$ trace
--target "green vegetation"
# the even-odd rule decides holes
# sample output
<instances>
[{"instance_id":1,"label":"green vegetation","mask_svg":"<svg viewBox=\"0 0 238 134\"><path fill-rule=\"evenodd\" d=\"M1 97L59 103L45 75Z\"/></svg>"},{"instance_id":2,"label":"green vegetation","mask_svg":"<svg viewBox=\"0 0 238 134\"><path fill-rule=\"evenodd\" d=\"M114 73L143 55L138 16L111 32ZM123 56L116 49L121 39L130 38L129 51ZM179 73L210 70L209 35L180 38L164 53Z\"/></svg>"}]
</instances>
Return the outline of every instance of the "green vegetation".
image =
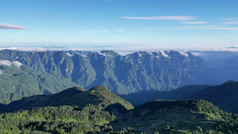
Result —
<instances>
[{"instance_id":1,"label":"green vegetation","mask_svg":"<svg viewBox=\"0 0 238 134\"><path fill-rule=\"evenodd\" d=\"M94 105L87 105L80 111L78 106L71 107L73 106L68 106L50 107L36 108L29 110L21 110L16 112L8 113L4 113L0 115L0 133L35 133L39 132L58 133L69 133L96 132L100 132L104 129L110 129L111 127L105 125L110 122L114 121L116 117L108 112L106 111L101 111L97 109Z\"/></svg>"},{"instance_id":2,"label":"green vegetation","mask_svg":"<svg viewBox=\"0 0 238 134\"><path fill-rule=\"evenodd\" d=\"M225 134L230 132L234 133L238 133L238 116L220 110L212 104L204 100L190 101L161 101L159 100L150 102L138 107L134 110L127 113L121 118L119 123L115 124L115 126L131 126L136 130L140 132L153 133L157 132L165 134L169 133L169 134L173 133L177 134L177 133L181 134L194 133L215 133L213 134L221 133L225 133Z\"/></svg>"},{"instance_id":3,"label":"green vegetation","mask_svg":"<svg viewBox=\"0 0 238 134\"><path fill-rule=\"evenodd\" d=\"M102 84L107 87L112 91L121 94L125 94L148 90L166 91L196 80L196 74L206 69L206 65L200 58L196 57L189 53L188 56L183 56L175 51L166 52L169 57L163 56L161 52L152 53L142 52L137 52L126 56L122 56L112 51L92 52L67 51L27 52L19 51L4 50L0 52L0 60L18 61L23 64L21 67L7 65L2 61L0 68L0 102L5 103L9 103L8 105L0 104L0 133L22 133L26 134L51 133L55 134L73 133L115 133L122 134L126 133L183 134L211 133L218 134L226 133L238 134L238 116L224 111L220 110L212 104L204 100L182 101L164 101L160 100L149 102L134 109L133 105L115 94L111 93L108 89L102 86L97 86L88 90L79 87L75 87L62 91L63 89L74 86L76 83L85 87L91 87ZM140 99L144 102L153 100L158 97L164 99L202 98L210 101L225 110L237 111L237 82L229 82L220 86L210 87L206 85L200 86L192 85L168 92L151 92L151 94L138 93L137 98L130 96L133 99Z\"/></svg>"},{"instance_id":4,"label":"green vegetation","mask_svg":"<svg viewBox=\"0 0 238 134\"><path fill-rule=\"evenodd\" d=\"M238 113L238 82L233 81L229 81L225 83L217 86L212 86L200 91L195 94L192 94L182 97L184 99L203 99L213 103L213 104L217 106L225 111L234 113Z\"/></svg>"},{"instance_id":5,"label":"green vegetation","mask_svg":"<svg viewBox=\"0 0 238 134\"><path fill-rule=\"evenodd\" d=\"M225 134L229 133L233 134L238 133L238 116L233 114L224 112L205 100L189 101L164 101L160 100L149 102L134 109L130 103L122 99L102 86L98 86L88 90L77 87L70 88L59 93L51 95L36 96L28 97L18 101L15 101L4 107L10 112L2 112L0 115L0 133L36 133L46 133L65 134L69 133L73 134L78 133L116 133L120 134L139 133L152 133L156 134L160 133L165 134L196 134L200 133L209 134Z\"/></svg>"},{"instance_id":6,"label":"green vegetation","mask_svg":"<svg viewBox=\"0 0 238 134\"><path fill-rule=\"evenodd\" d=\"M160 52L155 52L151 53L145 52L137 52L124 56L120 55L113 51L90 52L80 51L53 51L37 52L6 50L2 50L0 53L0 59L14 61L18 61L27 66L39 72L46 72L57 77L62 77L79 85L85 88L90 88L99 85L105 86L115 93L122 94L134 93L140 91L154 90L163 91L173 89L186 84L193 83L194 81L199 82L198 75L201 75L201 72L207 69L206 63L200 58L188 53L188 56L181 55L178 51L170 51L166 52L167 57Z\"/></svg>"},{"instance_id":7,"label":"green vegetation","mask_svg":"<svg viewBox=\"0 0 238 134\"><path fill-rule=\"evenodd\" d=\"M14 66L1 66L0 64L0 69L2 73L1 75L0 73L0 103L4 103L6 104L11 102L12 101L21 99L22 97L26 97L34 95L45 94L49 94L58 92L70 87L77 85L67 80L62 77L59 77L53 76L45 72L44 73L40 73L26 66L22 65L20 69Z\"/></svg>"},{"instance_id":8,"label":"green vegetation","mask_svg":"<svg viewBox=\"0 0 238 134\"><path fill-rule=\"evenodd\" d=\"M0 133L37 133L41 132L58 133L67 133L100 132L109 132L113 130L112 126L108 124L116 120L116 116L134 108L129 102L122 99L118 96L110 92L109 90L102 86L98 86L88 90L78 87L74 87L53 95L41 95L24 98L21 100L15 101L4 107L6 111L13 111L0 114Z\"/></svg>"},{"instance_id":9,"label":"green vegetation","mask_svg":"<svg viewBox=\"0 0 238 134\"><path fill-rule=\"evenodd\" d=\"M24 98L20 100L16 101L13 102L8 105L7 106L8 111L12 111L22 109L28 109L36 107L51 106L60 106L64 105L73 106L78 106L78 108L82 109L86 106L90 104L96 106L98 110L102 110L113 104L114 105L118 107L119 106L115 104L119 104L127 110L133 109L133 106L128 102L122 99L118 96L113 93L112 93L106 88L102 86L98 86L88 90L78 87L76 87L70 88L59 93L51 95L40 95L29 97Z\"/></svg>"}]
</instances>

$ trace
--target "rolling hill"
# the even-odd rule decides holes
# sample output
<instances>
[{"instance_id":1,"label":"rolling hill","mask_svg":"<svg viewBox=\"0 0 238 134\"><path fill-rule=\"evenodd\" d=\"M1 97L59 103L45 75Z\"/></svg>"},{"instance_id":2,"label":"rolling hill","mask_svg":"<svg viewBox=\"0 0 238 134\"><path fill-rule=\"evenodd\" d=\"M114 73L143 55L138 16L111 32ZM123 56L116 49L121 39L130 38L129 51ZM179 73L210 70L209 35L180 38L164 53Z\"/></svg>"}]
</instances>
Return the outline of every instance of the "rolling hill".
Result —
<instances>
[{"instance_id":1,"label":"rolling hill","mask_svg":"<svg viewBox=\"0 0 238 134\"><path fill-rule=\"evenodd\" d=\"M72 133L116 133L120 134L133 133L166 133L164 134L174 133L238 133L238 116L230 113L226 113L205 100L183 101L162 101L160 100L149 102L134 109L132 105L118 96L110 92L109 90L102 86L98 86L88 90L77 87L70 88L59 93L50 95L36 96L28 97L18 101L15 101L4 107L13 112L4 112L0 113L0 133L55 133L59 134ZM10 108L15 107L15 110Z\"/></svg>"},{"instance_id":2,"label":"rolling hill","mask_svg":"<svg viewBox=\"0 0 238 134\"><path fill-rule=\"evenodd\" d=\"M124 127L129 126L134 128L135 132L157 133L161 133L165 134L174 133L222 133L237 132L237 115L232 115L227 113L220 110L212 104L208 102L203 100L189 101L166 101L158 100L156 101L149 102L134 109L134 110L127 113L122 117L120 119L121 122L114 124L114 126L119 126ZM234 123L231 123L229 126L226 121L227 119Z\"/></svg>"},{"instance_id":3,"label":"rolling hill","mask_svg":"<svg viewBox=\"0 0 238 134\"><path fill-rule=\"evenodd\" d=\"M195 94L182 97L185 99L203 99L213 103L215 105L224 110L229 112L238 113L238 82L233 81L229 81L225 83L217 86L216 86L209 87L202 90Z\"/></svg>"},{"instance_id":4,"label":"rolling hill","mask_svg":"<svg viewBox=\"0 0 238 134\"><path fill-rule=\"evenodd\" d=\"M76 87L70 88L58 93L50 95L40 95L29 97L24 98L20 100L14 101L7 105L8 109L11 111L13 111L21 109L29 109L35 107L56 106L68 105L69 106L76 106L80 109L84 108L87 105L93 105L97 106L98 109L104 109L108 107L108 105L115 104L120 104L128 110L133 109L133 106L128 102L122 99L115 94L110 92L108 89L102 86L97 86L93 88L88 90L78 87Z\"/></svg>"}]
</instances>

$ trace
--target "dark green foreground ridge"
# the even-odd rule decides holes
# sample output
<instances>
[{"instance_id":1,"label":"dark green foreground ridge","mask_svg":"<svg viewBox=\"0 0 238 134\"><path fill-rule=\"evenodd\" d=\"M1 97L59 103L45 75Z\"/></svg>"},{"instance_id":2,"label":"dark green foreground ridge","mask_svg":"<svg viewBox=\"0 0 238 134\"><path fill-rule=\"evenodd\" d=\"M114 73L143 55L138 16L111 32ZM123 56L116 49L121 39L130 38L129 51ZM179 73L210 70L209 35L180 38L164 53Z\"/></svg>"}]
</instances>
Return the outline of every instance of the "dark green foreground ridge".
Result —
<instances>
[{"instance_id":1,"label":"dark green foreground ridge","mask_svg":"<svg viewBox=\"0 0 238 134\"><path fill-rule=\"evenodd\" d=\"M40 95L29 97L27 97L17 101L15 101L6 106L7 108L1 111L14 111L22 109L28 109L36 107L42 107L51 106L55 107L60 106L66 106L64 105L71 106L77 106L78 109L82 109L89 105L97 106L96 107L97 109L102 110L103 110L109 106L114 105L120 105L126 109L127 110L133 109L133 106L128 102L124 100L115 94L110 92L108 89L102 86L97 86L89 90L84 89L79 87L75 87L67 89L59 93L50 95Z\"/></svg>"},{"instance_id":2,"label":"dark green foreground ridge","mask_svg":"<svg viewBox=\"0 0 238 134\"><path fill-rule=\"evenodd\" d=\"M160 101L160 100L149 102L134 109L131 104L111 92L101 85L88 90L77 87L70 88L59 93L51 95L46 95L34 96L15 101L7 105L0 105L2 112L0 115L0 133L54 133L58 134L70 133L74 134L79 133L142 133L170 133L168 134L175 133L215 133L238 133L238 116L233 114L227 113L220 110L212 104L204 100L188 101Z\"/></svg>"}]
</instances>

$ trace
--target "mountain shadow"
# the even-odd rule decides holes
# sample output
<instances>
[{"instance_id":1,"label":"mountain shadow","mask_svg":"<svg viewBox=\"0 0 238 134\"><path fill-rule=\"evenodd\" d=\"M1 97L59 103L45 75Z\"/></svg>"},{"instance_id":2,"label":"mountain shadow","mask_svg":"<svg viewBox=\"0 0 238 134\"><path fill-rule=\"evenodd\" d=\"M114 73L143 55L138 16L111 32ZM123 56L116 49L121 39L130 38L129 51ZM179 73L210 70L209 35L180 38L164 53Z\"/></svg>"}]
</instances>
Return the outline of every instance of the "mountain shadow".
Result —
<instances>
[{"instance_id":1,"label":"mountain shadow","mask_svg":"<svg viewBox=\"0 0 238 134\"><path fill-rule=\"evenodd\" d=\"M189 95L182 97L184 99L203 99L213 103L215 105L224 110L228 112L238 113L238 82L233 81L229 81L225 83L217 86L212 86L204 89L195 94Z\"/></svg>"}]
</instances>

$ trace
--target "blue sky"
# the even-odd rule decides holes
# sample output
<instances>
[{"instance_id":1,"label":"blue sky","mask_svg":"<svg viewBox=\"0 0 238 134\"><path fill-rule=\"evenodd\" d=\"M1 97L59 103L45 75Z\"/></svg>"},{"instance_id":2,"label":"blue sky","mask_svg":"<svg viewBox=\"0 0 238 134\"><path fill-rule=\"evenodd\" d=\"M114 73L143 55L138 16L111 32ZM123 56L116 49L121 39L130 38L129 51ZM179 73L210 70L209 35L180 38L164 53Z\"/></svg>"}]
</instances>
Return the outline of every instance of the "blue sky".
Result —
<instances>
[{"instance_id":1,"label":"blue sky","mask_svg":"<svg viewBox=\"0 0 238 134\"><path fill-rule=\"evenodd\" d=\"M238 47L238 13L238 0L0 0L0 46L33 46L56 45L70 47L85 47L89 46L98 47L102 46L123 47L128 46L172 48L215 47Z\"/></svg>"}]
</instances>

